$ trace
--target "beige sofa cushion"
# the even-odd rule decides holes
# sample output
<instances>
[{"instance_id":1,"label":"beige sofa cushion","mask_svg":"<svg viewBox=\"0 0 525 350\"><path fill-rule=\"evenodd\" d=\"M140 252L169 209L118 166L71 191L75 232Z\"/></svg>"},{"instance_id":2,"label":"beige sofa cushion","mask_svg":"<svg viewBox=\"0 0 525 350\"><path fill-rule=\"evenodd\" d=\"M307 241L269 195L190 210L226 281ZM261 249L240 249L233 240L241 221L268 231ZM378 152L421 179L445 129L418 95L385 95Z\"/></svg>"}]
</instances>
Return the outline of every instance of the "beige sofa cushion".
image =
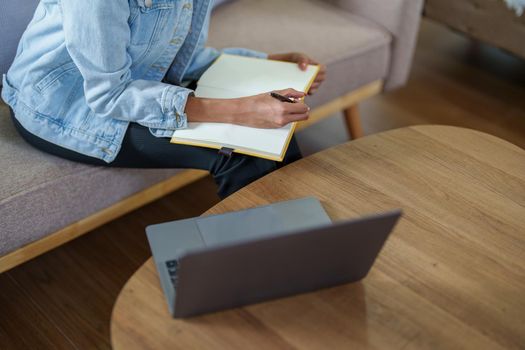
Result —
<instances>
[{"instance_id":1,"label":"beige sofa cushion","mask_svg":"<svg viewBox=\"0 0 525 350\"><path fill-rule=\"evenodd\" d=\"M388 71L391 35L379 26L330 4L315 0L288 0L284 2L280 0L237 0L217 8L212 17L208 45L218 48L231 47L245 47L270 53L297 51L304 52L328 66L328 77L325 85L315 97L309 98L309 103L314 107L372 81L386 77Z\"/></svg>"},{"instance_id":2,"label":"beige sofa cushion","mask_svg":"<svg viewBox=\"0 0 525 350\"><path fill-rule=\"evenodd\" d=\"M181 171L177 169L118 169L86 165L73 162L50 155L33 148L19 136L10 118L8 107L0 101L0 257L29 243L33 242L99 211L127 197L174 175Z\"/></svg>"}]
</instances>

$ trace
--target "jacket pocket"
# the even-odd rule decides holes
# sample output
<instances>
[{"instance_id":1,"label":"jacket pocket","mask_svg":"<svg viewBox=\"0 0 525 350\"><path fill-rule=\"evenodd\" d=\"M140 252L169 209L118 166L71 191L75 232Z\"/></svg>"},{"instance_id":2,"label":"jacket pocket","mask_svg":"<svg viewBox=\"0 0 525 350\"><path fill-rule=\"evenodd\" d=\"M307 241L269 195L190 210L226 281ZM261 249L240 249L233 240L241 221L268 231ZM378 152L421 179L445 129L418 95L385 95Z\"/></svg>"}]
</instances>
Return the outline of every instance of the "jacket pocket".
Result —
<instances>
[{"instance_id":1,"label":"jacket pocket","mask_svg":"<svg viewBox=\"0 0 525 350\"><path fill-rule=\"evenodd\" d=\"M128 22L130 27L131 35L130 41L132 45L149 46L159 41L159 33L165 26L168 18L175 16L176 7L175 6L176 0L132 0L130 3L130 16Z\"/></svg>"},{"instance_id":2,"label":"jacket pocket","mask_svg":"<svg viewBox=\"0 0 525 350\"><path fill-rule=\"evenodd\" d=\"M46 115L62 124L64 123L64 118L74 115L76 110L83 104L85 104L85 99L83 96L83 79L76 65L72 62L68 62L52 70L35 84L33 88L36 92L33 96L35 110L42 114Z\"/></svg>"},{"instance_id":3,"label":"jacket pocket","mask_svg":"<svg viewBox=\"0 0 525 350\"><path fill-rule=\"evenodd\" d=\"M73 73L78 70L74 62L68 62L55 68L41 79L35 84L35 88L39 93L43 93L50 87L61 80L65 76Z\"/></svg>"}]
</instances>

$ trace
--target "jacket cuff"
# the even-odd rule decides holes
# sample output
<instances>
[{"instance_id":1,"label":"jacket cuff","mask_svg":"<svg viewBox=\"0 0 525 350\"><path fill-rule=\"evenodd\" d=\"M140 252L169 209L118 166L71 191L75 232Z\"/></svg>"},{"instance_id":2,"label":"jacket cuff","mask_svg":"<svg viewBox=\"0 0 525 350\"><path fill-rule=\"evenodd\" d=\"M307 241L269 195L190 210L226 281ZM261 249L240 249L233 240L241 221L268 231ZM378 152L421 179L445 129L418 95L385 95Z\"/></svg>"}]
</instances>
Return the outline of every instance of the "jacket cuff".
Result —
<instances>
[{"instance_id":1,"label":"jacket cuff","mask_svg":"<svg viewBox=\"0 0 525 350\"><path fill-rule=\"evenodd\" d=\"M188 97L195 95L193 90L177 86L168 86L165 91L165 95L163 101L163 107L164 119L162 128L170 130L182 129L187 127L187 114L185 113L185 109Z\"/></svg>"}]
</instances>

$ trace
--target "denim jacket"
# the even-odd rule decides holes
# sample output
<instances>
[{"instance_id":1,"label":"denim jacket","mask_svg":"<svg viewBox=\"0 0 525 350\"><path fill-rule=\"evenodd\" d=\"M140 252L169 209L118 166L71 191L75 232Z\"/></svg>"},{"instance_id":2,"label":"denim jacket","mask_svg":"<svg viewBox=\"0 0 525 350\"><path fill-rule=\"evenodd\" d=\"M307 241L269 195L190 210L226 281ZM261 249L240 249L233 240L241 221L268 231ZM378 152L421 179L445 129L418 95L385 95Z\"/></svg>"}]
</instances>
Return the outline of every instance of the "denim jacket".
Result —
<instances>
[{"instance_id":1,"label":"denim jacket","mask_svg":"<svg viewBox=\"0 0 525 350\"><path fill-rule=\"evenodd\" d=\"M205 46L211 9L210 0L96 0L85 1L65 0L41 0L32 19L20 41L15 59L7 74L3 76L2 98L10 105L20 123L30 132L46 140L74 151L110 162L116 157L129 123L135 122L147 127L156 137L170 137L175 129L186 127L185 104L192 91L184 87L188 81L196 80L221 53L217 50ZM266 54L246 49L233 48L223 50L229 53L264 58Z\"/></svg>"}]
</instances>

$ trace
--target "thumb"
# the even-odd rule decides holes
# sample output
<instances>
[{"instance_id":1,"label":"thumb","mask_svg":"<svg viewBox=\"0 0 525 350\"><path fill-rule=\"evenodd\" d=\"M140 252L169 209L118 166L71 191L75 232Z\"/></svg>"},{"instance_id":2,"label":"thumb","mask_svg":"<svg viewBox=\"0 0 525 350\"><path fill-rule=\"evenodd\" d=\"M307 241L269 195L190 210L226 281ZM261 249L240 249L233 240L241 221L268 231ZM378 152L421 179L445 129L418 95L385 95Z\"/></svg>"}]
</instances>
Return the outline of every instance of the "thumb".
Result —
<instances>
[{"instance_id":1,"label":"thumb","mask_svg":"<svg viewBox=\"0 0 525 350\"><path fill-rule=\"evenodd\" d=\"M304 71L308 68L309 60L309 58L308 57L304 55L300 55L297 61L298 64L300 69Z\"/></svg>"}]
</instances>

